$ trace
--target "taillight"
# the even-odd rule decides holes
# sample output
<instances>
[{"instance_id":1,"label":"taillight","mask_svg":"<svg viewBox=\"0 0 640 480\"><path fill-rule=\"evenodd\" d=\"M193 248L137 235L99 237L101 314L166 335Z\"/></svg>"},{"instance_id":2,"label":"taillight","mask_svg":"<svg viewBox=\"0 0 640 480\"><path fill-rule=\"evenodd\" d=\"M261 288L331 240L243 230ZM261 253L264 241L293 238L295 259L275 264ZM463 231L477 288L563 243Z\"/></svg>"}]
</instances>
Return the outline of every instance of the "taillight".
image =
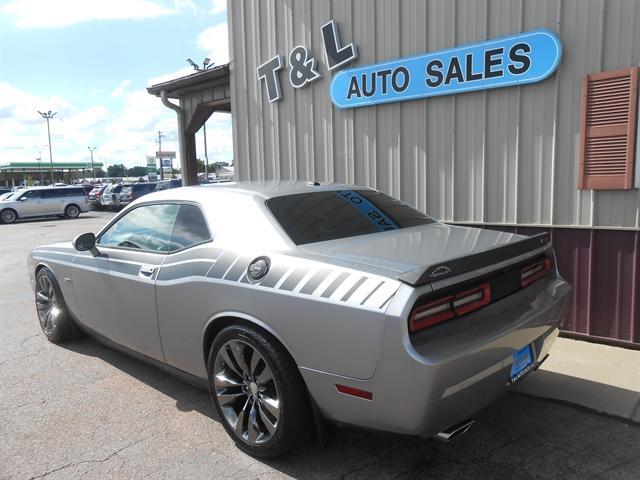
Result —
<instances>
[{"instance_id":1,"label":"taillight","mask_svg":"<svg viewBox=\"0 0 640 480\"><path fill-rule=\"evenodd\" d=\"M551 269L551 262L549 258L545 258L545 259L532 264L525 267L521 270L521 287L523 288L527 286L546 275Z\"/></svg>"},{"instance_id":2,"label":"taillight","mask_svg":"<svg viewBox=\"0 0 640 480\"><path fill-rule=\"evenodd\" d=\"M420 305L414 308L409 320L409 331L414 332L432 326L458 316L464 315L480 308L490 303L491 299L491 293L489 284L485 284L478 287L453 295L442 298L424 305Z\"/></svg>"}]
</instances>

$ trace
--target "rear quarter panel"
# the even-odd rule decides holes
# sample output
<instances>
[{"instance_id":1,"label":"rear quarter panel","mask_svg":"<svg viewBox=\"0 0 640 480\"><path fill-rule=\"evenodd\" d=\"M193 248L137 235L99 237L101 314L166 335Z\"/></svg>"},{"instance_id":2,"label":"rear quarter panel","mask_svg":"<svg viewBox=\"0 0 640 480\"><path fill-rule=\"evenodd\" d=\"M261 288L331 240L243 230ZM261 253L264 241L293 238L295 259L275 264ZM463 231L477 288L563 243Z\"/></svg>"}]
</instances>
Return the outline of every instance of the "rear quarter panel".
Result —
<instances>
[{"instance_id":1,"label":"rear quarter panel","mask_svg":"<svg viewBox=\"0 0 640 480\"><path fill-rule=\"evenodd\" d=\"M251 260L261 254L239 255L232 251L208 246L203 246L170 256L162 266L157 282L157 304L159 325L166 362L173 366L200 377L206 377L205 360L202 345L205 330L211 321L227 316L253 319L273 333L290 352L298 366L361 379L373 377L380 350L380 337L384 322L384 310L399 285L396 281L342 268L328 267L322 263L296 259L283 255L270 255L271 269L260 284L254 285L247 281L245 272Z\"/></svg>"}]
</instances>

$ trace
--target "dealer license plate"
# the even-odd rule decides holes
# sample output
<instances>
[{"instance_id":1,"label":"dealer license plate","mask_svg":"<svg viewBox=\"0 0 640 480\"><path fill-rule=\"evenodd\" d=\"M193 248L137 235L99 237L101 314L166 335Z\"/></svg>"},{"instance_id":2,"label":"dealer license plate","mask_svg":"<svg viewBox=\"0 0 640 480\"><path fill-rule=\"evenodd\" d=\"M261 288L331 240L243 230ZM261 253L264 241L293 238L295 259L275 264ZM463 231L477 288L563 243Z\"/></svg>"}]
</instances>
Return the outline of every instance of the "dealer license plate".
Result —
<instances>
[{"instance_id":1,"label":"dealer license plate","mask_svg":"<svg viewBox=\"0 0 640 480\"><path fill-rule=\"evenodd\" d=\"M526 375L534 366L532 354L530 345L527 345L513 354L513 358L514 362L511 369L510 376L510 383L514 383Z\"/></svg>"}]
</instances>

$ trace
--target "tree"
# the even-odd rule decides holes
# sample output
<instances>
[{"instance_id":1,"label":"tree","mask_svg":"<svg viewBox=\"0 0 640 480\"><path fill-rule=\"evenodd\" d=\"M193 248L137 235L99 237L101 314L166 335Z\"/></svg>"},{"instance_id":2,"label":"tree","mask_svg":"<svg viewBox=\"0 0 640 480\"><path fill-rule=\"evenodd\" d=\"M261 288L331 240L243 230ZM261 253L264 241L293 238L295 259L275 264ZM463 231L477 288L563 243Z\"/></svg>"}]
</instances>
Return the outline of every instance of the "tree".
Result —
<instances>
[{"instance_id":1,"label":"tree","mask_svg":"<svg viewBox=\"0 0 640 480\"><path fill-rule=\"evenodd\" d=\"M133 167L128 169L127 172L127 176L132 177L141 177L146 175L147 173L147 168L144 166L135 166Z\"/></svg>"},{"instance_id":2,"label":"tree","mask_svg":"<svg viewBox=\"0 0 640 480\"><path fill-rule=\"evenodd\" d=\"M122 164L116 164L108 166L107 171L107 175L110 177L124 177L126 173L126 167Z\"/></svg>"},{"instance_id":3,"label":"tree","mask_svg":"<svg viewBox=\"0 0 640 480\"><path fill-rule=\"evenodd\" d=\"M97 168L99 169L95 169L95 177L98 178L102 178L107 176L106 172L101 168Z\"/></svg>"}]
</instances>

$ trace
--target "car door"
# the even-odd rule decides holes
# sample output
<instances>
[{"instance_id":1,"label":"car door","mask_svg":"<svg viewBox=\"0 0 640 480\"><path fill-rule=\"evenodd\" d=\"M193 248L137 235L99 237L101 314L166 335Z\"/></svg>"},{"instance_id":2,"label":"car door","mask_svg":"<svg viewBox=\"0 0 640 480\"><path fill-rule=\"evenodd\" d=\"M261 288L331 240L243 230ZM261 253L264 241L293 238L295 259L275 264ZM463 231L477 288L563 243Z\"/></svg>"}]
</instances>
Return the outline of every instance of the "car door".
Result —
<instances>
[{"instance_id":1,"label":"car door","mask_svg":"<svg viewBox=\"0 0 640 480\"><path fill-rule=\"evenodd\" d=\"M18 209L18 213L20 217L29 217L43 215L43 201L41 193L42 189L34 189L24 192L19 199L20 203Z\"/></svg>"},{"instance_id":2,"label":"car door","mask_svg":"<svg viewBox=\"0 0 640 480\"><path fill-rule=\"evenodd\" d=\"M64 213L64 211L61 205L63 201L63 197L66 189L58 188L48 188L40 191L42 196L41 215L58 215Z\"/></svg>"},{"instance_id":3,"label":"car door","mask_svg":"<svg viewBox=\"0 0 640 480\"><path fill-rule=\"evenodd\" d=\"M81 322L90 329L116 343L155 359L164 362L157 323L155 282L160 268L169 251L173 227L180 205L169 203L141 205L131 210L107 227L97 238L97 247L101 254L95 257L85 251L74 258L75 267L72 280Z\"/></svg>"}]
</instances>

